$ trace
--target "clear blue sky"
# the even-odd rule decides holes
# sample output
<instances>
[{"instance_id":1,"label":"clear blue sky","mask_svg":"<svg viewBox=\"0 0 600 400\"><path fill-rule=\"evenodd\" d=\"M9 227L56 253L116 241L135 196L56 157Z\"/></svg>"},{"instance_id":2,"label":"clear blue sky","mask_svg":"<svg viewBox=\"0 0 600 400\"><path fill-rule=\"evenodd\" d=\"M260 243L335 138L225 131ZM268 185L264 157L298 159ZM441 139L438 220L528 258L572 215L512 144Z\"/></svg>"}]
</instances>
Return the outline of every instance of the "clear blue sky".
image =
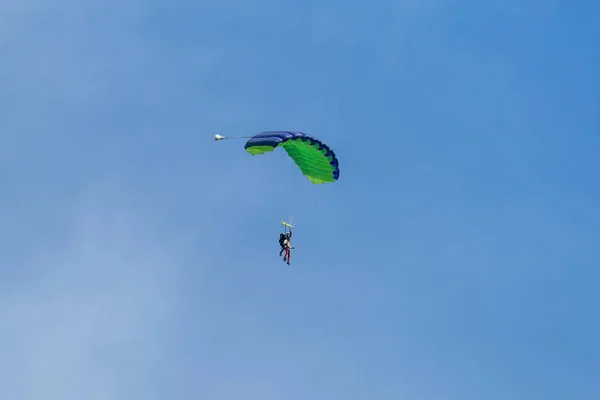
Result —
<instances>
[{"instance_id":1,"label":"clear blue sky","mask_svg":"<svg viewBox=\"0 0 600 400\"><path fill-rule=\"evenodd\" d=\"M600 398L600 188L600 26L597 21L600 5L592 0L386 1L180 1L4 0L0 6L0 194L0 398L8 400L300 399L355 400L596 400ZM339 156L341 175L337 184L312 186L282 151L255 158L243 152L243 141L213 142L213 134L246 135L277 129L302 130L327 142ZM291 268L277 257L280 217L288 217L318 194L318 201L298 220Z\"/></svg>"}]
</instances>

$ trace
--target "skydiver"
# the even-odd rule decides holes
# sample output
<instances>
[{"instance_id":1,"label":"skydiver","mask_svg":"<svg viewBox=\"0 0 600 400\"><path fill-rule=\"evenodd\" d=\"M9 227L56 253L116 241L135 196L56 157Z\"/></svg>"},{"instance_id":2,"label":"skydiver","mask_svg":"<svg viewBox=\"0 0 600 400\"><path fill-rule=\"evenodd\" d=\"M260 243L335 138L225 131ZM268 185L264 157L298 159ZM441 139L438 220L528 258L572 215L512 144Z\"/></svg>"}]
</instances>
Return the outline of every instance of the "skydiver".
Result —
<instances>
[{"instance_id":1,"label":"skydiver","mask_svg":"<svg viewBox=\"0 0 600 400\"><path fill-rule=\"evenodd\" d=\"M283 261L290 265L290 249L294 249L295 248L291 246L291 238L292 234L293 233L289 232L285 235L284 246L285 254L283 258Z\"/></svg>"},{"instance_id":2,"label":"skydiver","mask_svg":"<svg viewBox=\"0 0 600 400\"><path fill-rule=\"evenodd\" d=\"M290 240L292 235L291 232L287 232L289 233L280 233L279 243L281 248L279 255L280 256L282 256L282 254L284 251L286 246L285 245L286 240Z\"/></svg>"},{"instance_id":3,"label":"skydiver","mask_svg":"<svg viewBox=\"0 0 600 400\"><path fill-rule=\"evenodd\" d=\"M282 255L285 249L285 244L286 236L284 233L280 233L279 242L281 249L279 255L279 256L283 256Z\"/></svg>"}]
</instances>

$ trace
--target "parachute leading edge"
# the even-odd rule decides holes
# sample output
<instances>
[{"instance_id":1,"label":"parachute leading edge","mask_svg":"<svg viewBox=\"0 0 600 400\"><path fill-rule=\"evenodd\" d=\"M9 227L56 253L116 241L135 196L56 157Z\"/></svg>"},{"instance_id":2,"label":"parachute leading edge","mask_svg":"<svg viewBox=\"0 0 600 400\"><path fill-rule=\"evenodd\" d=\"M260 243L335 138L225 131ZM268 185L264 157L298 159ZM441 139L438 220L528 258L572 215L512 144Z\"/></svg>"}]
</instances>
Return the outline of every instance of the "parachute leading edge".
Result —
<instances>
[{"instance_id":1,"label":"parachute leading edge","mask_svg":"<svg viewBox=\"0 0 600 400\"><path fill-rule=\"evenodd\" d=\"M245 150L252 155L258 155L273 151L278 147L283 147L287 154L291 157L302 172L313 184L321 184L334 182L339 179L339 164L335 154L328 146L317 139L300 132L294 131L268 131L256 135L250 138L245 145Z\"/></svg>"}]
</instances>

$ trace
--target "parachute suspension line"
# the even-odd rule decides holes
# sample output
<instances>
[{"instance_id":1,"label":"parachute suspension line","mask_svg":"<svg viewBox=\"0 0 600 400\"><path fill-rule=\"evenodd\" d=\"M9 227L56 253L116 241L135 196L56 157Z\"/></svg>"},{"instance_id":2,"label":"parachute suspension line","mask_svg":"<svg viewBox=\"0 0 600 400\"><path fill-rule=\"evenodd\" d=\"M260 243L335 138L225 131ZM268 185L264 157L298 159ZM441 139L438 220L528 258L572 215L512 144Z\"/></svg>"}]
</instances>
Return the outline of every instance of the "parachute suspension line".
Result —
<instances>
[{"instance_id":1,"label":"parachute suspension line","mask_svg":"<svg viewBox=\"0 0 600 400\"><path fill-rule=\"evenodd\" d=\"M317 199L319 195L317 194L307 206L299 212L301 210L297 210L296 214L295 212L293 215L290 221L292 225L296 225L298 220L298 217L302 215L314 204Z\"/></svg>"}]
</instances>

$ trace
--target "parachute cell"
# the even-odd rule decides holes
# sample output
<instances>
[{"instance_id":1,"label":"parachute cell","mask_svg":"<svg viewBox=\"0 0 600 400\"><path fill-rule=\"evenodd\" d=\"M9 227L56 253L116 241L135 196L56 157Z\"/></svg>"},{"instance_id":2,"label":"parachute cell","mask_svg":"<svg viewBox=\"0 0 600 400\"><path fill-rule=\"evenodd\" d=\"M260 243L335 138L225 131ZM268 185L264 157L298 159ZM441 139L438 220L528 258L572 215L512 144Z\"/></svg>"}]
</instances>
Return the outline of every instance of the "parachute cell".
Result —
<instances>
[{"instance_id":1,"label":"parachute cell","mask_svg":"<svg viewBox=\"0 0 600 400\"><path fill-rule=\"evenodd\" d=\"M250 138L245 145L245 150L252 155L258 155L273 151L278 147L283 147L287 154L291 157L302 172L312 183L319 184L335 182L339 177L339 164L334 152L326 145L319 140L301 132L289 131L268 131L256 135Z\"/></svg>"}]
</instances>

